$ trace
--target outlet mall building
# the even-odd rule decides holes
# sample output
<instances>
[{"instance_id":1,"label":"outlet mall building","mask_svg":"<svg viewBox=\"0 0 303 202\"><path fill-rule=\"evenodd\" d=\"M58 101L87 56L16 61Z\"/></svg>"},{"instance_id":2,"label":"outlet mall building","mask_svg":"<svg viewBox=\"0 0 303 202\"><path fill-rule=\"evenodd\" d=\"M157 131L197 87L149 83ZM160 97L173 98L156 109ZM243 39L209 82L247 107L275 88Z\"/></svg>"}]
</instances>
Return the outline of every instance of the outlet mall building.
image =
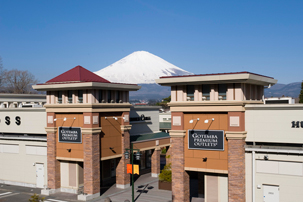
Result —
<instances>
[{"instance_id":1,"label":"outlet mall building","mask_svg":"<svg viewBox=\"0 0 303 202\"><path fill-rule=\"evenodd\" d=\"M247 72L173 77L162 77L156 81L161 85L171 87L171 129L168 134L159 132L151 128L144 130L149 124L155 124L157 115L153 114L152 109L141 107L132 109L129 103L129 91L138 90L140 86L134 85L112 83L78 66L42 84L34 85L35 89L47 92L46 101L32 97L37 105L46 102L43 108L4 108L10 106L15 107L28 102L29 98L11 101L7 98L0 98L0 121L0 161L5 163L0 163L0 182L25 186L43 187L42 194L51 194L59 191L78 193L80 188L84 194L79 194L77 199L86 200L99 196L102 184L114 176L117 188L128 188L131 180L126 172L126 165L130 160L124 158L125 149L130 147L130 142L141 151L140 168L151 167L152 176L157 177L160 171L160 147L169 147L168 151L172 157L172 189L173 201L177 202L189 201L193 198L204 198L205 202L228 201L266 202L275 201L300 201L303 197L303 146L303 106L298 104L263 104L264 87L274 85L277 81L272 78Z\"/></svg>"}]
</instances>

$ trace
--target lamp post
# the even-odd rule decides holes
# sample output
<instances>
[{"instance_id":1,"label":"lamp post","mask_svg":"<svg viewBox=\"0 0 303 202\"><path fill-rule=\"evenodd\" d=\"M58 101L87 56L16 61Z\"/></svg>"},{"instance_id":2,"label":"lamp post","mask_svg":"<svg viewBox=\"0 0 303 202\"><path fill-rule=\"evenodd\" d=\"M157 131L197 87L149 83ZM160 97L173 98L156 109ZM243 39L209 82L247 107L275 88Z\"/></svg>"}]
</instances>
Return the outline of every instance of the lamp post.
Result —
<instances>
[{"instance_id":1,"label":"lamp post","mask_svg":"<svg viewBox=\"0 0 303 202\"><path fill-rule=\"evenodd\" d=\"M136 160L140 160L140 150L138 149L133 149L133 143L131 143L131 148L129 149L124 149L126 150L124 154L125 155L125 159L129 159L129 155L130 153L132 168L132 183L131 181L132 187L132 202L134 202L134 166L133 162L134 156L134 151L136 151L135 157L136 155ZM128 152L129 151L131 152Z\"/></svg>"}]
</instances>

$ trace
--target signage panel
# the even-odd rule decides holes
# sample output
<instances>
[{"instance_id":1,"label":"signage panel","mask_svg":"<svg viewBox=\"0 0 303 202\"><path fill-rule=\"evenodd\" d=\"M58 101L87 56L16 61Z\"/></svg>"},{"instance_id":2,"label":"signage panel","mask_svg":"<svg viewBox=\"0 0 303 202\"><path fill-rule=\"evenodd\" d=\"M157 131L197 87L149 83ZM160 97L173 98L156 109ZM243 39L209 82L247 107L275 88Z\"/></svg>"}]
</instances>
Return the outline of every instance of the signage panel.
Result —
<instances>
[{"instance_id":1,"label":"signage panel","mask_svg":"<svg viewBox=\"0 0 303 202\"><path fill-rule=\"evenodd\" d=\"M79 127L59 127L59 142L72 143L82 143L82 139L81 128Z\"/></svg>"},{"instance_id":2,"label":"signage panel","mask_svg":"<svg viewBox=\"0 0 303 202\"><path fill-rule=\"evenodd\" d=\"M208 150L213 150L224 151L224 131L222 130L188 130L188 149Z\"/></svg>"}]
</instances>

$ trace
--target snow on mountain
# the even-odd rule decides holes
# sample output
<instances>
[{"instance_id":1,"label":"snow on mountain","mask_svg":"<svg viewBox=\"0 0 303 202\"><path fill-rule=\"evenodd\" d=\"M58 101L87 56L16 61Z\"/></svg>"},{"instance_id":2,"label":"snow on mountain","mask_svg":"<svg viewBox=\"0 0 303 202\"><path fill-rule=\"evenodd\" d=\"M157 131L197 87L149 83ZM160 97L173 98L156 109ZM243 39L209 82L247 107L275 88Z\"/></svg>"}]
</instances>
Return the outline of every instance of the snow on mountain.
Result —
<instances>
[{"instance_id":1,"label":"snow on mountain","mask_svg":"<svg viewBox=\"0 0 303 202\"><path fill-rule=\"evenodd\" d=\"M145 51L136 51L131 54L112 64L94 73L112 82L120 83L143 84L151 84L155 83L155 79L157 79L162 76L190 75L191 73L180 68L170 63L155 55Z\"/></svg>"}]
</instances>

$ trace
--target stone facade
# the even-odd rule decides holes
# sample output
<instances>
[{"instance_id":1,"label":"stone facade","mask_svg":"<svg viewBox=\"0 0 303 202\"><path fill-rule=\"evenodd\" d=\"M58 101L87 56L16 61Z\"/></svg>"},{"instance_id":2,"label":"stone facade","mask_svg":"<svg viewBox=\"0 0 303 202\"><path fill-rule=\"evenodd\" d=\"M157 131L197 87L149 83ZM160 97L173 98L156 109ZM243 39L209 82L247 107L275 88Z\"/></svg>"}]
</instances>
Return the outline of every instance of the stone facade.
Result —
<instances>
[{"instance_id":1,"label":"stone facade","mask_svg":"<svg viewBox=\"0 0 303 202\"><path fill-rule=\"evenodd\" d=\"M84 193L91 194L95 194L100 192L100 141L100 137L99 133L95 134L83 134L84 154Z\"/></svg>"},{"instance_id":2,"label":"stone facade","mask_svg":"<svg viewBox=\"0 0 303 202\"><path fill-rule=\"evenodd\" d=\"M53 132L48 132L47 135L47 164L48 184L48 188L52 189L56 189L60 188L61 184L60 179L60 163L56 158L56 128L53 128Z\"/></svg>"},{"instance_id":3,"label":"stone facade","mask_svg":"<svg viewBox=\"0 0 303 202\"><path fill-rule=\"evenodd\" d=\"M155 149L152 155L151 160L152 165L151 167L151 171L152 177L158 177L158 176L160 172L160 154L161 152L160 148L155 148Z\"/></svg>"},{"instance_id":4,"label":"stone facade","mask_svg":"<svg viewBox=\"0 0 303 202\"><path fill-rule=\"evenodd\" d=\"M130 176L131 175L127 174L127 164L131 163L130 162L130 159L125 159L124 153L126 148L130 148L130 138L129 129L123 125L121 126L122 136L121 140L122 142L121 146L122 148L122 156L116 169L116 184L117 188L126 188L130 186Z\"/></svg>"},{"instance_id":5,"label":"stone facade","mask_svg":"<svg viewBox=\"0 0 303 202\"><path fill-rule=\"evenodd\" d=\"M188 174L184 169L184 164L185 166L184 159L184 137L185 136L181 137L177 136L179 137L173 137L172 140L172 192L173 197L172 195L173 202L189 202L190 200L190 192L189 181L190 179Z\"/></svg>"},{"instance_id":6,"label":"stone facade","mask_svg":"<svg viewBox=\"0 0 303 202\"><path fill-rule=\"evenodd\" d=\"M243 132L243 134L239 134L239 133L234 134L227 132L226 136L228 140L228 191L229 189L228 196L229 202L245 202L245 150L244 145L245 147L245 139L246 135L242 135L247 133Z\"/></svg>"}]
</instances>

